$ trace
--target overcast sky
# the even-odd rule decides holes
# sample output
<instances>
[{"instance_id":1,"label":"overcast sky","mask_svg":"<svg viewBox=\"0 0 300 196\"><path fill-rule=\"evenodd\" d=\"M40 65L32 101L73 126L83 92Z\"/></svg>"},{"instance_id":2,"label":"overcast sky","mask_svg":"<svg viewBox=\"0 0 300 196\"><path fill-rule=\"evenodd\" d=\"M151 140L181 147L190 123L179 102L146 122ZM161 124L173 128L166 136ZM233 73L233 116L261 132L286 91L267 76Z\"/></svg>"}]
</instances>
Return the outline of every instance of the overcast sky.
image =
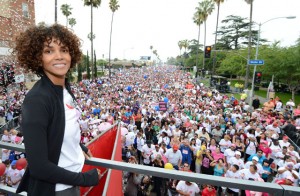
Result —
<instances>
[{"instance_id":1,"label":"overcast sky","mask_svg":"<svg viewBox=\"0 0 300 196\"><path fill-rule=\"evenodd\" d=\"M178 41L185 39L197 39L198 28L193 22L192 18L199 0L119 0L120 8L115 13L113 28L112 49L112 58L127 59L139 59L140 56L145 56L152 55L149 48L151 44L158 52L162 59L166 59L171 56L175 57L179 54ZM262 25L262 32L261 37L270 41L279 40L282 46L288 46L293 45L300 36L300 0L254 0L253 15L254 22L264 22L275 17L296 16L298 17L292 20L282 19L275 20ZM94 47L98 59L104 55L104 59L108 57L110 27L111 17L111 11L109 8L109 0L102 0L101 6L98 9L94 9L94 31L96 38L94 41ZM90 42L87 37L90 30L90 7L83 7L83 0L58 0L58 23L66 25L66 19L60 10L61 5L67 3L73 8L71 17L75 18L77 23L74 27L74 31L83 41L83 53L90 49ZM249 17L250 6L243 0L225 0L220 9L220 21L229 15L236 15L244 17ZM54 0L35 0L36 18L36 23L43 21L51 25L54 21ZM207 23L207 45L213 44L217 13L216 9L208 18ZM203 43L204 28L202 28L200 43Z\"/></svg>"}]
</instances>

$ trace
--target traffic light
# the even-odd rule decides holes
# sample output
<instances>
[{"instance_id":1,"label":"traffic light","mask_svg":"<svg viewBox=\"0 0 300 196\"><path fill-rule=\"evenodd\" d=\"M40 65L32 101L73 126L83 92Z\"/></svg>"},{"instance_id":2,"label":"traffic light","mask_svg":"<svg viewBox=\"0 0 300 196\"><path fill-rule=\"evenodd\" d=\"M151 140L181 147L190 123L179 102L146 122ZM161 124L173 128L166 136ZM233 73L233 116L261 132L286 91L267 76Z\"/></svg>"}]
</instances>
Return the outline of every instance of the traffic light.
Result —
<instances>
[{"instance_id":1,"label":"traffic light","mask_svg":"<svg viewBox=\"0 0 300 196\"><path fill-rule=\"evenodd\" d=\"M210 58L211 56L211 48L212 50L211 46L205 46L205 58Z\"/></svg>"},{"instance_id":2,"label":"traffic light","mask_svg":"<svg viewBox=\"0 0 300 196\"><path fill-rule=\"evenodd\" d=\"M255 76L254 80L255 84L260 84L262 75L262 72L255 72Z\"/></svg>"}]
</instances>

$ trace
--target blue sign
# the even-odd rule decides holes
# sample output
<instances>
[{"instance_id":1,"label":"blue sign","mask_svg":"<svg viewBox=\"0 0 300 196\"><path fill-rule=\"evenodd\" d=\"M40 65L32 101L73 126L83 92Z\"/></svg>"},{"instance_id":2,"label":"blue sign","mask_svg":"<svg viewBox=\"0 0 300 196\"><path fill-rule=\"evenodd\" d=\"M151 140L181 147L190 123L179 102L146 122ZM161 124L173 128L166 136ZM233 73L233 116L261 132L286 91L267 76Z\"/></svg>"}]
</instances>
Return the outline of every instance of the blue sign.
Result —
<instances>
[{"instance_id":1,"label":"blue sign","mask_svg":"<svg viewBox=\"0 0 300 196\"><path fill-rule=\"evenodd\" d=\"M264 65L264 60L248 60L248 64L251 65Z\"/></svg>"}]
</instances>

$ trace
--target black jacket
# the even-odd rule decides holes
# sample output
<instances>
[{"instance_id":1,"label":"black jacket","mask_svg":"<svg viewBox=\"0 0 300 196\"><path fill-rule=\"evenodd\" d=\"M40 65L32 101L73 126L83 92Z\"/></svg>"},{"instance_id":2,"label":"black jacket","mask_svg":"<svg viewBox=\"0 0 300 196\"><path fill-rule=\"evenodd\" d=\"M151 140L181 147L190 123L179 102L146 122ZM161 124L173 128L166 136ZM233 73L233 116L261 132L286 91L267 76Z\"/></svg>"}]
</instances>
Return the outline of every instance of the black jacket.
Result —
<instances>
[{"instance_id":1,"label":"black jacket","mask_svg":"<svg viewBox=\"0 0 300 196\"><path fill-rule=\"evenodd\" d=\"M84 173L77 173L69 171L57 166L61 151L65 128L65 116L63 98L63 87L61 86L54 85L48 77L44 75L33 87L26 96L22 106L22 119L21 126L24 137L25 149L28 162L28 167L17 190L17 193L25 191L30 195L37 196L55 196L55 183L59 183L77 186L93 186L99 183L97 170L94 169ZM74 97L68 84L66 84L66 88L73 97Z\"/></svg>"}]
</instances>

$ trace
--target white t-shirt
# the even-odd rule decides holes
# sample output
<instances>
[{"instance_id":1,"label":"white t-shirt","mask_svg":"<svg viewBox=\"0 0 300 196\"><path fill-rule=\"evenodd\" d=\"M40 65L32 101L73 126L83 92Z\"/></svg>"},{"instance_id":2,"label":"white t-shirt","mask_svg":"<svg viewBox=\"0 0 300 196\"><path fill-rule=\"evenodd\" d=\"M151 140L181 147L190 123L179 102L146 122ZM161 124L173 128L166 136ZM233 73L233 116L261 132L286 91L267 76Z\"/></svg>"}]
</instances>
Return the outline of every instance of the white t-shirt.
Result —
<instances>
[{"instance_id":1,"label":"white t-shirt","mask_svg":"<svg viewBox=\"0 0 300 196\"><path fill-rule=\"evenodd\" d=\"M280 143L281 148L285 146L287 147L291 144L287 141L287 142L282 141L284 140L279 140L279 145Z\"/></svg>"},{"instance_id":2,"label":"white t-shirt","mask_svg":"<svg viewBox=\"0 0 300 196\"><path fill-rule=\"evenodd\" d=\"M242 169L241 171L240 169L240 174L244 174L244 176L242 178L247 180L252 179L256 180L261 177L260 176L257 172L255 174L251 173L249 169Z\"/></svg>"},{"instance_id":3,"label":"white t-shirt","mask_svg":"<svg viewBox=\"0 0 300 196\"><path fill-rule=\"evenodd\" d=\"M240 179L241 179L241 176L240 171L233 172L229 170L227 170L226 174L225 172L225 177L229 178ZM232 188L228 188L231 190L235 192L239 192L239 189Z\"/></svg>"},{"instance_id":4,"label":"white t-shirt","mask_svg":"<svg viewBox=\"0 0 300 196\"><path fill-rule=\"evenodd\" d=\"M243 169L244 167L244 162L241 158L239 159L235 158L237 157L231 157L228 163L231 165L235 165L234 164L239 166L239 169Z\"/></svg>"},{"instance_id":5,"label":"white t-shirt","mask_svg":"<svg viewBox=\"0 0 300 196\"><path fill-rule=\"evenodd\" d=\"M152 143L150 147L150 149L146 143L145 146L144 144L141 150L142 153L144 153L144 163L146 164L150 164L150 158L151 154L155 151L155 147Z\"/></svg>"},{"instance_id":6,"label":"white t-shirt","mask_svg":"<svg viewBox=\"0 0 300 196\"><path fill-rule=\"evenodd\" d=\"M130 133L129 131L127 135L126 133L125 140L125 146L127 146L127 147L134 144L134 140L136 136L134 132L130 131Z\"/></svg>"},{"instance_id":7,"label":"white t-shirt","mask_svg":"<svg viewBox=\"0 0 300 196\"><path fill-rule=\"evenodd\" d=\"M79 125L78 120L80 116L80 112L77 110L73 104L73 99L65 88L63 92L64 98L65 120L65 131L59 159L58 166L70 171L75 172L81 172L85 159L81 148L79 144L81 138L80 129ZM61 191L72 187L71 185L67 185L58 183L56 186L55 191Z\"/></svg>"},{"instance_id":8,"label":"white t-shirt","mask_svg":"<svg viewBox=\"0 0 300 196\"><path fill-rule=\"evenodd\" d=\"M299 173L296 171L294 170L290 171L288 170L286 171L281 174L278 173L277 179L281 180L279 179L284 179L289 176L292 176L292 173L299 177ZM285 167L280 167L278 170L278 171L286 169ZM298 181L296 179L294 185L295 186Z\"/></svg>"},{"instance_id":9,"label":"white t-shirt","mask_svg":"<svg viewBox=\"0 0 300 196\"><path fill-rule=\"evenodd\" d=\"M226 158L226 162L229 163L231 158L235 156L235 151L234 151L230 149L226 149L224 153L224 155Z\"/></svg>"},{"instance_id":10,"label":"white t-shirt","mask_svg":"<svg viewBox=\"0 0 300 196\"><path fill-rule=\"evenodd\" d=\"M169 160L167 161L173 165L178 165L179 160L182 160L182 155L179 149L178 151L177 149L176 153L174 153L172 148L171 148L167 150L165 154L165 157Z\"/></svg>"},{"instance_id":11,"label":"white t-shirt","mask_svg":"<svg viewBox=\"0 0 300 196\"><path fill-rule=\"evenodd\" d=\"M221 151L222 152L223 152L230 147L231 143L231 141L229 140L227 141L223 139L221 139L219 143Z\"/></svg>"},{"instance_id":12,"label":"white t-shirt","mask_svg":"<svg viewBox=\"0 0 300 196\"><path fill-rule=\"evenodd\" d=\"M191 185L188 185L184 182L186 181L179 181L179 182L176 187L176 190L182 191L189 194L191 196L195 196L197 192L198 194L200 191L200 190L197 184L192 182L191 181Z\"/></svg>"},{"instance_id":13,"label":"white t-shirt","mask_svg":"<svg viewBox=\"0 0 300 196\"><path fill-rule=\"evenodd\" d=\"M25 172L25 170L23 169L21 170L9 168L6 174L8 178L9 176L10 178L13 183L21 179L23 176ZM16 183L18 184L12 185L12 188L17 188L19 186L20 182Z\"/></svg>"},{"instance_id":14,"label":"white t-shirt","mask_svg":"<svg viewBox=\"0 0 300 196\"><path fill-rule=\"evenodd\" d=\"M256 164L257 168L257 173L261 174L265 173L264 172L263 168L261 164L258 163ZM245 169L249 169L251 164L252 166L253 164L253 162L252 161L248 161L244 166Z\"/></svg>"}]
</instances>

